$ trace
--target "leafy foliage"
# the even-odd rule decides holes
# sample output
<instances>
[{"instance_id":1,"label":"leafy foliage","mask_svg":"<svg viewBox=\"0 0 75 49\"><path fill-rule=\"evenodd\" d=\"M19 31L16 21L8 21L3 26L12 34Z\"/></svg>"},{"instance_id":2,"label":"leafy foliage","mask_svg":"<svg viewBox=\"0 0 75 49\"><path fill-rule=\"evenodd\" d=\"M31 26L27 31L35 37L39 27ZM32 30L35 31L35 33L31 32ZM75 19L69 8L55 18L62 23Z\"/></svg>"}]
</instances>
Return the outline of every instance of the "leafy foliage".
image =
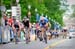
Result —
<instances>
[{"instance_id":1,"label":"leafy foliage","mask_svg":"<svg viewBox=\"0 0 75 49\"><path fill-rule=\"evenodd\" d=\"M28 9L28 5L31 5L31 10L30 8L31 14L31 22L36 22L36 21L35 17L36 19L35 13L36 15L35 8L39 9L38 10L37 12L41 15L43 12L44 15L48 15L48 18L50 18L54 20L60 24L63 25L62 17L64 12L66 11L61 9L60 11L60 7L61 5L60 0L20 0L19 3L21 6L21 17L23 20L24 16L26 16L29 10ZM3 3L5 6L6 4L6 7L10 8L11 4L16 6L16 0L10 0L12 1L8 0L4 0ZM64 6L65 6L65 5L64 4Z\"/></svg>"},{"instance_id":2,"label":"leafy foliage","mask_svg":"<svg viewBox=\"0 0 75 49\"><path fill-rule=\"evenodd\" d=\"M71 17L75 17L75 5L71 5L73 6L71 7L73 11L72 15L71 16Z\"/></svg>"}]
</instances>

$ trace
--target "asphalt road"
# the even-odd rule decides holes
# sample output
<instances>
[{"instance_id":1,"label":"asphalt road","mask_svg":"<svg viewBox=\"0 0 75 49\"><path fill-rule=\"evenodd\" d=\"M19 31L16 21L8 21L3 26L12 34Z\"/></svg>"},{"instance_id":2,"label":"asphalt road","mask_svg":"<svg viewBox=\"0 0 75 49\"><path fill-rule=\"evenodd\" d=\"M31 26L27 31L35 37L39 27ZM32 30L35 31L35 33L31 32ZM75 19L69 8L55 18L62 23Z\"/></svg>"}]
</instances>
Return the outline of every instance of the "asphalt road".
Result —
<instances>
[{"instance_id":1,"label":"asphalt road","mask_svg":"<svg viewBox=\"0 0 75 49\"><path fill-rule=\"evenodd\" d=\"M53 49L75 49L75 38L71 39L68 39L66 40L60 44L59 44L52 48ZM50 47L49 49L51 49Z\"/></svg>"},{"instance_id":2,"label":"asphalt road","mask_svg":"<svg viewBox=\"0 0 75 49\"><path fill-rule=\"evenodd\" d=\"M58 38L49 40L48 39L48 43L46 44L42 41L40 42L39 40L30 42L31 43L27 44L24 42L20 42L17 44L13 43L3 44L0 45L0 49L74 49L75 48L74 44L75 46L75 38L71 39L67 39Z\"/></svg>"}]
</instances>

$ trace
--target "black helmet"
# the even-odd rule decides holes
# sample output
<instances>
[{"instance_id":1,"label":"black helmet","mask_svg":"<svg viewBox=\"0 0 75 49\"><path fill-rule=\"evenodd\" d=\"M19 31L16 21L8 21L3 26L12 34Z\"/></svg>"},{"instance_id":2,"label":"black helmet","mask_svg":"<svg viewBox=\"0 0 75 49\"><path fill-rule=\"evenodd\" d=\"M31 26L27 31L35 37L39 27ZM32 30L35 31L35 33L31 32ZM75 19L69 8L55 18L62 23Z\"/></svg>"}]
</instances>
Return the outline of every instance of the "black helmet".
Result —
<instances>
[{"instance_id":1,"label":"black helmet","mask_svg":"<svg viewBox=\"0 0 75 49\"><path fill-rule=\"evenodd\" d=\"M25 19L27 19L26 15L24 18Z\"/></svg>"}]
</instances>

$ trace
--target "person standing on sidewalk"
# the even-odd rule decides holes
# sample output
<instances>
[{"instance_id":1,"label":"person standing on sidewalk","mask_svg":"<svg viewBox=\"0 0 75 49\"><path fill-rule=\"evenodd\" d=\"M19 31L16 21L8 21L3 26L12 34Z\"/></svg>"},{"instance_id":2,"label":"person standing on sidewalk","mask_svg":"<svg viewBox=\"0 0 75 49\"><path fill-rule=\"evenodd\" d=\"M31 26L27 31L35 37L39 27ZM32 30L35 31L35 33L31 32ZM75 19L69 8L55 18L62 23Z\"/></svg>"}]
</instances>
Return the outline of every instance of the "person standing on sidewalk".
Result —
<instances>
[{"instance_id":1,"label":"person standing on sidewalk","mask_svg":"<svg viewBox=\"0 0 75 49\"><path fill-rule=\"evenodd\" d=\"M12 29L13 19L11 15L9 19L8 18L8 22L10 33L10 34L11 39L9 40L13 41L14 36L13 35L13 30Z\"/></svg>"},{"instance_id":2,"label":"person standing on sidewalk","mask_svg":"<svg viewBox=\"0 0 75 49\"><path fill-rule=\"evenodd\" d=\"M63 38L67 38L68 31L66 30L68 29L64 29L62 30L63 36Z\"/></svg>"}]
</instances>

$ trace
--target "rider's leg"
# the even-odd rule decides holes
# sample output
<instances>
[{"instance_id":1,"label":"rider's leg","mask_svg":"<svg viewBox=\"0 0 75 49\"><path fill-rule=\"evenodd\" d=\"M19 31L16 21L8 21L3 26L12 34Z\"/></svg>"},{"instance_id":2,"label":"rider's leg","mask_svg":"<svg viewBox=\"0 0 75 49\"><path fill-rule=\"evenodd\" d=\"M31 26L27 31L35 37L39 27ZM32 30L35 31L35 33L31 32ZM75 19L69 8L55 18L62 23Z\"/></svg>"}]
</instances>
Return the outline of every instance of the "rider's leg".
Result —
<instances>
[{"instance_id":1,"label":"rider's leg","mask_svg":"<svg viewBox=\"0 0 75 49\"><path fill-rule=\"evenodd\" d=\"M47 43L47 39L46 30L44 27L44 33L43 31L44 34L43 35L45 43Z\"/></svg>"}]
</instances>

